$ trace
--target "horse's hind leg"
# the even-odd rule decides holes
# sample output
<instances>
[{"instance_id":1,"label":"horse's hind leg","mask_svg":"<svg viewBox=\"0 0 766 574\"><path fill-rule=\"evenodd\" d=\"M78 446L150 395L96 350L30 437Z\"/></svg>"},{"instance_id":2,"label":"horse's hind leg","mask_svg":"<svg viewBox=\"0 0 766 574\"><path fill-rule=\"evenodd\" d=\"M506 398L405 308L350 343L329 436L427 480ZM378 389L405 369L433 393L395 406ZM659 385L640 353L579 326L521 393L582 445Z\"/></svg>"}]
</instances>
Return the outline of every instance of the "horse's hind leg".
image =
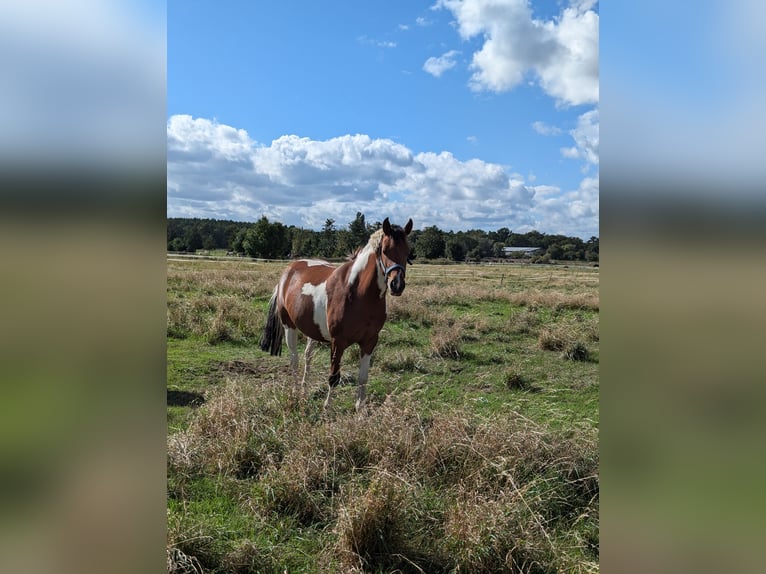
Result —
<instances>
[{"instance_id":1,"label":"horse's hind leg","mask_svg":"<svg viewBox=\"0 0 766 574\"><path fill-rule=\"evenodd\" d=\"M298 343L298 333L297 329L285 327L285 338L289 349L290 363L290 368L293 376L297 377L298 361L298 353L297 349Z\"/></svg>"}]
</instances>

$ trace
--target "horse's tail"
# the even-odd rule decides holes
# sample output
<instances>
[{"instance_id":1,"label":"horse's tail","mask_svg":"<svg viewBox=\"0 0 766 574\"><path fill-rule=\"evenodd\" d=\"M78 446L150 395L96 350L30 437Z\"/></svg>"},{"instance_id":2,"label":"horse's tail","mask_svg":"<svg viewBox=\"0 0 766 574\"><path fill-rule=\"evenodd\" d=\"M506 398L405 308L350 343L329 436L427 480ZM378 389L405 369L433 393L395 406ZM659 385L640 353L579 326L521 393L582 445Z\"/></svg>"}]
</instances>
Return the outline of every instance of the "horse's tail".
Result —
<instances>
[{"instance_id":1,"label":"horse's tail","mask_svg":"<svg viewBox=\"0 0 766 574\"><path fill-rule=\"evenodd\" d=\"M278 286L276 287L270 300L266 323L264 329L260 345L261 350L269 352L272 355L281 355L282 343L284 335L284 328L278 316L277 310Z\"/></svg>"}]
</instances>

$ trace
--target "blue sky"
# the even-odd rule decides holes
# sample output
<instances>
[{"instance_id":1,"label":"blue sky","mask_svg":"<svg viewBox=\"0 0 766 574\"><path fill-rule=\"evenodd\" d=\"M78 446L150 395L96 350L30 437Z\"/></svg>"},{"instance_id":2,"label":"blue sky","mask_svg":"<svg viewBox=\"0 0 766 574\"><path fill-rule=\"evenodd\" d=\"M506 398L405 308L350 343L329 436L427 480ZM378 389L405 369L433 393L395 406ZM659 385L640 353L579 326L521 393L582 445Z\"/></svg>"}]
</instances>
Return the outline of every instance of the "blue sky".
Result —
<instances>
[{"instance_id":1,"label":"blue sky","mask_svg":"<svg viewBox=\"0 0 766 574\"><path fill-rule=\"evenodd\" d=\"M433 224L443 229L496 229L504 226L520 232L532 230L588 237L598 234L598 3L583 0L570 3L509 0L334 2L296 1L224 2L170 0L167 15L168 215L253 220L262 217L316 229L329 217L344 226L361 210L371 222L388 216L399 223L412 216L418 229Z\"/></svg>"}]
</instances>

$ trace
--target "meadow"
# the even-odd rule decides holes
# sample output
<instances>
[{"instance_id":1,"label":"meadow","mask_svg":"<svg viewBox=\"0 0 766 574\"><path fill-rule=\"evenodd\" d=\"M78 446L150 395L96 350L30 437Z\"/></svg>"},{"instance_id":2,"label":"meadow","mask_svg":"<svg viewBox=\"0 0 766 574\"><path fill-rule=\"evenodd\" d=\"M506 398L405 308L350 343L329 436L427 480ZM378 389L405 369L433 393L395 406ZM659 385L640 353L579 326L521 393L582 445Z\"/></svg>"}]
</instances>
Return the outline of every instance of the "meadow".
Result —
<instances>
[{"instance_id":1,"label":"meadow","mask_svg":"<svg viewBox=\"0 0 766 574\"><path fill-rule=\"evenodd\" d=\"M287 356L271 357L258 348L270 295L285 263L248 260L186 260L169 256L167 281L168 569L175 572L598 572L599 542L598 402L599 320L599 268L580 266L512 264L484 265L413 265L407 268L407 287L401 298L388 297L388 316L370 370L367 415L358 416L353 408L359 354L354 347L344 354L341 385L335 390L332 412L322 413L329 363L329 347L321 346L315 354L308 394L304 397L289 372Z\"/></svg>"}]
</instances>

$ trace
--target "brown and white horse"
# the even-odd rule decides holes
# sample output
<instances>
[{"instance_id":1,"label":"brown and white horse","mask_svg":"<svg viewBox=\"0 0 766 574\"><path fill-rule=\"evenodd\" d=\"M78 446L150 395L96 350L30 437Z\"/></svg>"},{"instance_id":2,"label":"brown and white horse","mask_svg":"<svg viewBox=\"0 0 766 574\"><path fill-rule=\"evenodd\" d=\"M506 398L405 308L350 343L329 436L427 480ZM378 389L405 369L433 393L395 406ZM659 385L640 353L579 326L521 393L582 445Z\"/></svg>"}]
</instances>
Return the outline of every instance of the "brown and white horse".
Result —
<instances>
[{"instance_id":1,"label":"brown and white horse","mask_svg":"<svg viewBox=\"0 0 766 574\"><path fill-rule=\"evenodd\" d=\"M283 333L289 349L291 370L297 376L298 358L297 347L299 330L308 338L305 353L305 368L302 383L304 390L314 349L318 341L330 342L331 360L328 394L323 407L329 408L333 388L339 383L341 359L345 350L354 343L360 347L360 362L357 395L355 407L358 412L364 404L371 356L386 318L386 293L390 289L392 295L399 296L404 291L406 266L409 260L410 246L407 238L414 224L410 218L404 228L391 224L386 217L381 228L372 234L367 244L356 252L351 259L338 267L322 260L299 260L291 263L282 274L270 301L267 320L260 346L273 355L280 355Z\"/></svg>"}]
</instances>

